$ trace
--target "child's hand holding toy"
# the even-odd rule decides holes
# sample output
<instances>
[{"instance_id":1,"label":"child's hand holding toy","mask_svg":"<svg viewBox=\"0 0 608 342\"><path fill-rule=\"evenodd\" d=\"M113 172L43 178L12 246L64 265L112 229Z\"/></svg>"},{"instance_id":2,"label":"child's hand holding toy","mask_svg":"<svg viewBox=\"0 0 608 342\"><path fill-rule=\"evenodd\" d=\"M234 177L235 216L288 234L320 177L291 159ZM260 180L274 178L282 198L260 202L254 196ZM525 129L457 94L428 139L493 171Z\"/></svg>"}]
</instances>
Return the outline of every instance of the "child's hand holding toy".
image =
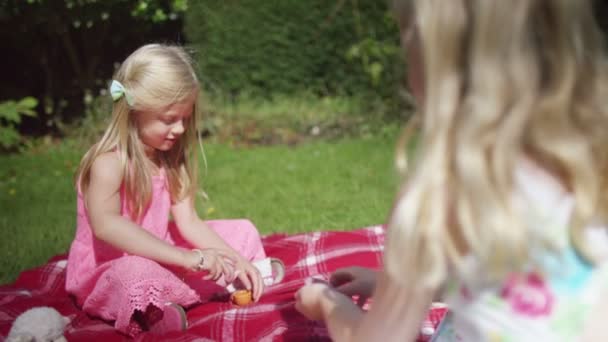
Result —
<instances>
[{"instance_id":1,"label":"child's hand holding toy","mask_svg":"<svg viewBox=\"0 0 608 342\"><path fill-rule=\"evenodd\" d=\"M194 271L206 271L209 273L202 279L215 281L223 275L227 281L231 281L235 278L234 266L235 262L233 255L228 251L212 248L207 248L205 249L194 249L188 253L187 267Z\"/></svg>"}]
</instances>

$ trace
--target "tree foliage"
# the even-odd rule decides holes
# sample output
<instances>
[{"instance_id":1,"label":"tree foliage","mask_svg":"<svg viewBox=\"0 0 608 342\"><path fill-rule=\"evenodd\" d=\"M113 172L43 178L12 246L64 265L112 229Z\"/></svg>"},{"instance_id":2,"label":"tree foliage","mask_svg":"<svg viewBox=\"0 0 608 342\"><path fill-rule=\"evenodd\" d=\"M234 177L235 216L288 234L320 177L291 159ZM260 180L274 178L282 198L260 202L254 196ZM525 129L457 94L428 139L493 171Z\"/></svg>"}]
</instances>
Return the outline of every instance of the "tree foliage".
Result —
<instances>
[{"instance_id":1,"label":"tree foliage","mask_svg":"<svg viewBox=\"0 0 608 342\"><path fill-rule=\"evenodd\" d=\"M185 14L185 32L196 51L201 77L208 88L232 95L244 92L262 96L280 93L292 94L304 91L322 95L349 95L364 92L381 92L390 91L397 80L394 69L398 60L399 42L397 27L388 8L388 2L372 0L340 0L336 1L318 0L237 0L218 1L212 0L203 0L191 3L191 10Z\"/></svg>"},{"instance_id":2,"label":"tree foliage","mask_svg":"<svg viewBox=\"0 0 608 342\"><path fill-rule=\"evenodd\" d=\"M0 149L9 149L18 145L21 141L21 136L16 126L20 124L23 116L35 117L36 113L33 109L38 105L38 101L32 97L26 97L18 101L11 100L0 102Z\"/></svg>"},{"instance_id":3,"label":"tree foliage","mask_svg":"<svg viewBox=\"0 0 608 342\"><path fill-rule=\"evenodd\" d=\"M180 41L181 37L181 16L187 8L187 0L5 0L0 2L0 37L3 43L5 61L4 66L3 81L0 87L0 96L5 99L16 98L26 95L32 95L42 101L40 109L42 120L29 123L38 130L54 126L60 121L73 119L83 113L84 99L106 87L107 80L111 77L116 63L122 61L126 55L138 46L149 41L162 40Z\"/></svg>"}]
</instances>

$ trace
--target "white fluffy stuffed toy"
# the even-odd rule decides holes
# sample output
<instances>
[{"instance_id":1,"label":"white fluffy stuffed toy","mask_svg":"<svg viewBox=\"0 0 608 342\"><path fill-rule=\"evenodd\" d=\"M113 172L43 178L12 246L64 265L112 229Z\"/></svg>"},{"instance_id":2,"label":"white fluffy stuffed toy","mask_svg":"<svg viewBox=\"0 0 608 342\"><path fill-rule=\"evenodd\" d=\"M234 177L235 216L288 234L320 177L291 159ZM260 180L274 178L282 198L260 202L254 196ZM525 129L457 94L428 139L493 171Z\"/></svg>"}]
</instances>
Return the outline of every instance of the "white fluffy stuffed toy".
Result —
<instances>
[{"instance_id":1,"label":"white fluffy stuffed toy","mask_svg":"<svg viewBox=\"0 0 608 342\"><path fill-rule=\"evenodd\" d=\"M67 342L63 334L65 327L69 322L69 318L63 316L53 308L49 307L34 307L20 314L14 321L6 341L9 342Z\"/></svg>"}]
</instances>

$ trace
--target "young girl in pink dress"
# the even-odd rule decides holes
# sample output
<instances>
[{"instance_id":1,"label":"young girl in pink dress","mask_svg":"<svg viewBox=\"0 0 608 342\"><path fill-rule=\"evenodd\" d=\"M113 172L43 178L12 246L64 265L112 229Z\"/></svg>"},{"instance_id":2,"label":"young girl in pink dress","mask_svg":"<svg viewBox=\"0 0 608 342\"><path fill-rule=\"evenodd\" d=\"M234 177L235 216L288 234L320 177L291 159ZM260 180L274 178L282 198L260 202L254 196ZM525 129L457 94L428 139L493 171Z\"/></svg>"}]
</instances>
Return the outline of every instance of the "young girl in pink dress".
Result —
<instances>
[{"instance_id":1,"label":"young girl in pink dress","mask_svg":"<svg viewBox=\"0 0 608 342\"><path fill-rule=\"evenodd\" d=\"M114 322L115 329L133 336L144 330L160 333L185 329L187 323L183 308L204 300L228 286L242 286L252 291L254 302L259 299L268 280L272 280L271 267L255 267L252 263L269 265L258 232L248 220L201 221L195 210L194 199L197 189L197 122L200 107L198 97L200 86L187 53L179 47L152 44L141 47L127 58L116 73L110 89L114 103L111 122L100 141L88 150L81 162L77 175L77 231L69 253L66 284L67 291L75 296L78 305L89 314Z\"/></svg>"}]
</instances>

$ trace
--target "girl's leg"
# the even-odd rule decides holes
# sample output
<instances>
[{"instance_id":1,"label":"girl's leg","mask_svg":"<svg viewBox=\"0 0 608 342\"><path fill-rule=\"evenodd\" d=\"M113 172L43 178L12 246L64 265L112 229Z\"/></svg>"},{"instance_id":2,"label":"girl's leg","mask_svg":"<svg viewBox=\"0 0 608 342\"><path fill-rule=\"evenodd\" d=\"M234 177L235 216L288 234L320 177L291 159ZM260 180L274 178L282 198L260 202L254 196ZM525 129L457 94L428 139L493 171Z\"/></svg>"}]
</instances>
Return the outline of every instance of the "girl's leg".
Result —
<instances>
[{"instance_id":1,"label":"girl's leg","mask_svg":"<svg viewBox=\"0 0 608 342\"><path fill-rule=\"evenodd\" d=\"M196 292L174 274L156 262L142 257L134 256L125 256L107 263L100 268L97 280L90 294L86 299L83 305L83 310L107 320L114 320L116 329L131 336L135 336L145 328L150 328L154 325L154 321L163 318L163 313L168 303L173 303L183 306L189 306L199 301L200 297Z\"/></svg>"},{"instance_id":2,"label":"girl's leg","mask_svg":"<svg viewBox=\"0 0 608 342\"><path fill-rule=\"evenodd\" d=\"M266 254L264 250L259 232L252 222L246 219L234 219L230 220L213 220L205 221L206 224L212 229L229 245L241 254L246 259L250 261L260 260L266 258Z\"/></svg>"},{"instance_id":3,"label":"girl's leg","mask_svg":"<svg viewBox=\"0 0 608 342\"><path fill-rule=\"evenodd\" d=\"M266 257L259 233L251 221L244 219L232 219L230 220L209 220L204 222L213 230L230 246L241 254L246 260L253 261L263 259ZM195 248L183 238L174 222L170 222L169 227L170 237L169 241L178 246L189 249Z\"/></svg>"},{"instance_id":4,"label":"girl's leg","mask_svg":"<svg viewBox=\"0 0 608 342\"><path fill-rule=\"evenodd\" d=\"M283 263L277 259L267 258L262 243L260 235L257 229L251 221L244 219L232 219L230 220L210 220L204 222L213 230L229 245L238 252L246 259L254 264L260 271L266 285L271 285L281 281L285 272ZM219 295L220 297L227 292L232 292L236 289L233 284L228 284L222 276L217 282L203 280L204 274L200 273L192 273L185 276L185 282L197 291L200 294L202 302L211 300ZM172 239L176 245L186 248L193 248L188 242L184 240L174 222L171 222L169 228Z\"/></svg>"},{"instance_id":5,"label":"girl's leg","mask_svg":"<svg viewBox=\"0 0 608 342\"><path fill-rule=\"evenodd\" d=\"M283 264L280 260L272 258L267 258L262 243L260 235L257 229L250 220L243 219L237 219L233 220L216 220L206 221L206 224L215 231L232 247L240 253L243 257L252 262L255 267L260 271L266 285L271 285L281 281L285 273ZM234 287L228 286L230 292L234 291Z\"/></svg>"},{"instance_id":6,"label":"girl's leg","mask_svg":"<svg viewBox=\"0 0 608 342\"><path fill-rule=\"evenodd\" d=\"M230 246L238 252L246 259L254 264L260 271L265 279L265 284L270 285L273 281L273 266L267 257L263 247L260 235L258 231L251 221L244 219L234 219L230 220L210 220L204 222L213 230ZM220 299L227 291L231 292L235 290L232 284L227 284L222 276L217 282L202 280L204 274L196 273L185 276L185 281L200 294L202 301L212 300L219 295ZM174 223L171 223L169 229L172 234L172 238L177 245L187 248L193 247L179 235L178 230ZM282 269L280 272L285 273Z\"/></svg>"}]
</instances>

